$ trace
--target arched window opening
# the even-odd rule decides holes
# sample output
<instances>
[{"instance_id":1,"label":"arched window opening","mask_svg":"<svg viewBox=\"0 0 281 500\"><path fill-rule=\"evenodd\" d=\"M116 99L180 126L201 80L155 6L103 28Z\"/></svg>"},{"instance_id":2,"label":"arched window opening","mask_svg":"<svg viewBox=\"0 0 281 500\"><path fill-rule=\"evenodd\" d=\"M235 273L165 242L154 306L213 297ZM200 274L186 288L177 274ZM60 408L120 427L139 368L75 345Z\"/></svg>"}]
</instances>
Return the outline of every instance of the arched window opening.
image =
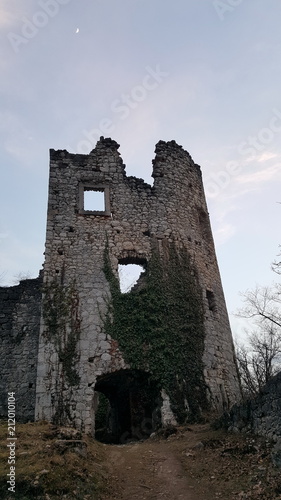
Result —
<instances>
[{"instance_id":1,"label":"arched window opening","mask_svg":"<svg viewBox=\"0 0 281 500\"><path fill-rule=\"evenodd\" d=\"M144 286L144 280L146 265L147 263L145 259L137 258L122 258L124 259L119 259L118 270L120 286L121 293L127 293L134 289L139 289L139 286Z\"/></svg>"},{"instance_id":2,"label":"arched window opening","mask_svg":"<svg viewBox=\"0 0 281 500\"><path fill-rule=\"evenodd\" d=\"M120 289L122 293L127 293L131 291L132 289L137 283L140 277L144 270L142 266L141 265L133 264L124 265L119 263L118 267L118 271L120 284Z\"/></svg>"}]
</instances>

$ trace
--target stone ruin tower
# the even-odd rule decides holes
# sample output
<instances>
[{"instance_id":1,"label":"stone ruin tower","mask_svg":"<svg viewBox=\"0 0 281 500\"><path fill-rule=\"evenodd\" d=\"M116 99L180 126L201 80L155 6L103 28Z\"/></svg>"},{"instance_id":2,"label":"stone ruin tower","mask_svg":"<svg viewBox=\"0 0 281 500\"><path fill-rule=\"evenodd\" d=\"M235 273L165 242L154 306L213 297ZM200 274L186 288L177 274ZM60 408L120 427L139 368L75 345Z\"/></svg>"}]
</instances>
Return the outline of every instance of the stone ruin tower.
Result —
<instances>
[{"instance_id":1,"label":"stone ruin tower","mask_svg":"<svg viewBox=\"0 0 281 500\"><path fill-rule=\"evenodd\" d=\"M115 141L101 137L95 148L89 155L71 154L64 150L50 151L50 178L41 322L38 352L35 419L45 419L61 424L69 424L89 433L95 434L95 414L104 412L105 432L116 442L147 435L160 425L197 419L205 410L228 408L241 397L232 339L205 199L200 168L185 150L174 142L158 142L153 163L153 187L138 178L127 176ZM138 281L131 291L124 293L120 291L118 268L120 264L135 264L141 266L142 272ZM95 200L89 208L86 203L90 196L101 199L101 207Z\"/></svg>"}]
</instances>

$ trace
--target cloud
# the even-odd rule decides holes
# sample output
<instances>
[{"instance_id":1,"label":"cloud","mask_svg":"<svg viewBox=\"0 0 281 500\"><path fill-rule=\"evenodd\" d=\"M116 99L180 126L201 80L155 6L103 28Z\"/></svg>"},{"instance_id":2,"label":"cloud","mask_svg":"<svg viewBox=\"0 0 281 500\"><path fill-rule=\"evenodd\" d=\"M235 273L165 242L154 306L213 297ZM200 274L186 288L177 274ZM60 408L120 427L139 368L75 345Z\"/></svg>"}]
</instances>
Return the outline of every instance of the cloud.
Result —
<instances>
[{"instance_id":1,"label":"cloud","mask_svg":"<svg viewBox=\"0 0 281 500\"><path fill-rule=\"evenodd\" d=\"M275 158L279 155L270 152L266 152L264 153L258 158L257 159L258 162L265 162L269 160L270 159Z\"/></svg>"},{"instance_id":2,"label":"cloud","mask_svg":"<svg viewBox=\"0 0 281 500\"><path fill-rule=\"evenodd\" d=\"M256 153L248 157L243 160L244 163L251 163L255 162L261 163L269 161L269 160L277 157L278 155L269 151L258 154Z\"/></svg>"},{"instance_id":3,"label":"cloud","mask_svg":"<svg viewBox=\"0 0 281 500\"><path fill-rule=\"evenodd\" d=\"M271 166L260 171L249 173L250 174L240 175L237 179L237 181L241 184L246 184L255 185L267 182L281 179L281 163L277 163L277 164Z\"/></svg>"},{"instance_id":4,"label":"cloud","mask_svg":"<svg viewBox=\"0 0 281 500\"><path fill-rule=\"evenodd\" d=\"M251 199L252 204L256 202L263 193L267 192L269 187L280 183L281 177L281 163L279 155L270 152L266 152L260 155L255 164L244 164L243 170L236 175L225 177L225 183L218 192L217 196L208 198L208 203L214 227L214 238L217 246L222 245L231 239L244 225L245 220L243 214ZM242 169L242 163L240 165Z\"/></svg>"}]
</instances>

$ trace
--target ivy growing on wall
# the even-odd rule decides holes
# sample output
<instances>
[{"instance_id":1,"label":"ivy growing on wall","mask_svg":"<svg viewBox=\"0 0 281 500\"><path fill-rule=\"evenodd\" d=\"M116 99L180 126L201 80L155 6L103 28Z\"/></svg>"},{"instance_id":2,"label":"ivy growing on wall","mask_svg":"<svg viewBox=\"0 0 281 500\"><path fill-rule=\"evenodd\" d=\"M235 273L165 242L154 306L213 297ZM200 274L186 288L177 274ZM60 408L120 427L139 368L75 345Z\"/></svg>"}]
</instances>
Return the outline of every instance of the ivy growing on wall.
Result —
<instances>
[{"instance_id":1,"label":"ivy growing on wall","mask_svg":"<svg viewBox=\"0 0 281 500\"><path fill-rule=\"evenodd\" d=\"M56 282L44 285L43 315L46 328L45 333L45 338L54 344L62 370L62 378L65 378L69 386L75 386L79 384L80 378L75 368L75 364L78 358L77 347L77 343L80 337L79 300L74 284L68 287L64 287Z\"/></svg>"},{"instance_id":2,"label":"ivy growing on wall","mask_svg":"<svg viewBox=\"0 0 281 500\"><path fill-rule=\"evenodd\" d=\"M104 257L104 272L110 285L111 295L108 312L105 321L105 331L113 338L117 340L125 358L132 368L146 370L151 374L152 379L158 383L160 388L164 388L170 397L171 405L179 423L198 419L203 409L207 408L207 398L203 372L204 329L203 324L202 294L198 279L186 249L177 250L174 244L168 245L162 257L155 243L152 255L141 281L145 280L145 286L136 287L129 293L123 295L120 291L119 281L111 267L108 248L106 247Z\"/></svg>"}]
</instances>

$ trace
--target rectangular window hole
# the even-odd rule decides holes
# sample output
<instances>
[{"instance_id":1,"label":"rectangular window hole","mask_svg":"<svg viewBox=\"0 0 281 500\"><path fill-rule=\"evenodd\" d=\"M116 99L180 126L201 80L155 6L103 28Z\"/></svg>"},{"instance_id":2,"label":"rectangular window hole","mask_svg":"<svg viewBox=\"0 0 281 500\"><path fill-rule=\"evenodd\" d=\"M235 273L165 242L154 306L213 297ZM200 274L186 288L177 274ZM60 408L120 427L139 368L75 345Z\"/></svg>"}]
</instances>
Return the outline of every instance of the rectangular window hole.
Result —
<instances>
[{"instance_id":1,"label":"rectangular window hole","mask_svg":"<svg viewBox=\"0 0 281 500\"><path fill-rule=\"evenodd\" d=\"M84 210L87 211L93 211L104 212L105 210L105 194L104 189L94 189L84 187Z\"/></svg>"}]
</instances>

